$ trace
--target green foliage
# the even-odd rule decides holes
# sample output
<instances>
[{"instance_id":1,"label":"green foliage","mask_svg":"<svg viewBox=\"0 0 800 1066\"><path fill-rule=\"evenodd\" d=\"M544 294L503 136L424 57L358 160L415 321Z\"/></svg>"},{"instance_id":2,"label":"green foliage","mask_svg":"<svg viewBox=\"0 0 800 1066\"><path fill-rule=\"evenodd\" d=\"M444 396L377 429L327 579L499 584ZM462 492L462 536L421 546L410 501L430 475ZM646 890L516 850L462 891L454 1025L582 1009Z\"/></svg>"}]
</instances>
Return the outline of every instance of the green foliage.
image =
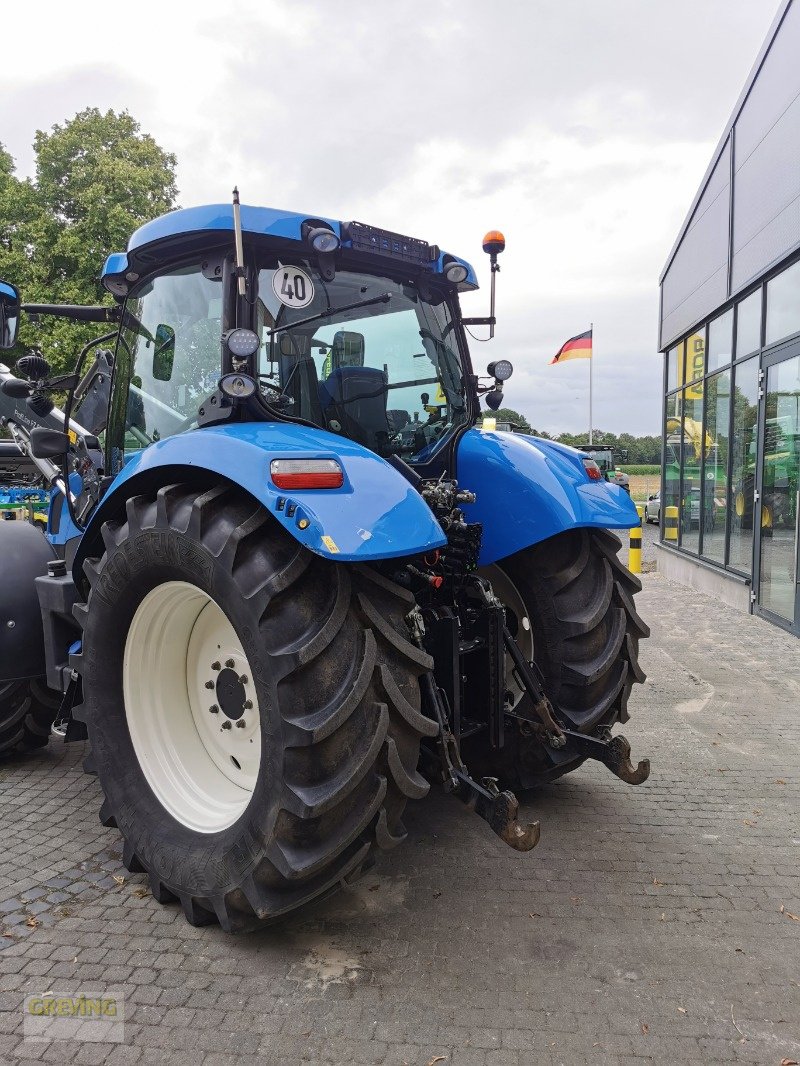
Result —
<instances>
[{"instance_id":1,"label":"green foliage","mask_svg":"<svg viewBox=\"0 0 800 1066\"><path fill-rule=\"evenodd\" d=\"M627 473L656 473L660 470L661 458L661 435L656 435L636 437L628 433L616 434L596 429L593 433L593 447L604 447L627 450L627 465L617 466ZM553 437L548 432L535 429L522 413L504 406L495 413L498 422L512 422L517 424L523 432L546 439L552 439L570 446L579 448L588 446L588 433L562 433ZM485 415L492 415L492 411L486 411Z\"/></svg>"},{"instance_id":2,"label":"green foliage","mask_svg":"<svg viewBox=\"0 0 800 1066\"><path fill-rule=\"evenodd\" d=\"M20 180L15 176L13 158L0 143L0 277L20 286L27 276L29 250L26 246L26 240L35 212L33 189L30 183Z\"/></svg>"},{"instance_id":3,"label":"green foliage","mask_svg":"<svg viewBox=\"0 0 800 1066\"><path fill-rule=\"evenodd\" d=\"M529 422L522 414L511 408L503 407L494 412L487 410L484 414L489 417L495 417L498 422L513 422L523 432L528 433L533 432Z\"/></svg>"},{"instance_id":4,"label":"green foliage","mask_svg":"<svg viewBox=\"0 0 800 1066\"><path fill-rule=\"evenodd\" d=\"M657 464L635 464L631 465L627 464L617 464L616 469L620 470L629 475L656 475L660 473L661 467Z\"/></svg>"},{"instance_id":5,"label":"green foliage","mask_svg":"<svg viewBox=\"0 0 800 1066\"><path fill-rule=\"evenodd\" d=\"M626 462L634 465L653 464L659 465L661 460L661 439L660 435L636 437L628 433L616 434L594 429L593 434L593 447L603 446L615 449L625 449L628 453ZM588 442L588 433L575 434L563 433L555 438L562 443L575 447L587 446ZM627 466L625 471L630 472Z\"/></svg>"},{"instance_id":6,"label":"green foliage","mask_svg":"<svg viewBox=\"0 0 800 1066\"><path fill-rule=\"evenodd\" d=\"M102 266L109 252L123 250L133 230L176 205L175 156L162 150L129 114L89 108L48 132L37 131L35 138L36 176L33 181L15 178L11 156L0 146L0 275L20 288L24 302L77 303L114 303L98 283ZM24 319L16 356L37 348L59 373L71 371L82 345L99 334L98 326L84 326L45 316L37 326Z\"/></svg>"}]
</instances>

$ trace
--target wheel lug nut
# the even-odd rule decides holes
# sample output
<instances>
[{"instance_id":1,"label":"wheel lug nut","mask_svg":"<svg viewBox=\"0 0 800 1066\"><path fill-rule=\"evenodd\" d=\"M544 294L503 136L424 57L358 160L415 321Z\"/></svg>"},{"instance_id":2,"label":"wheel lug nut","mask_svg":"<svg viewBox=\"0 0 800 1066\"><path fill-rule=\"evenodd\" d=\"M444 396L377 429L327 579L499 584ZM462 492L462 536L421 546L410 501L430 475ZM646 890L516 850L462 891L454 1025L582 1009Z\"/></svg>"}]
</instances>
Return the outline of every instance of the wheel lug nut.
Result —
<instances>
[{"instance_id":1,"label":"wheel lug nut","mask_svg":"<svg viewBox=\"0 0 800 1066\"><path fill-rule=\"evenodd\" d=\"M233 669L235 665L235 663L233 659L229 658L226 662L225 664L226 668Z\"/></svg>"},{"instance_id":2,"label":"wheel lug nut","mask_svg":"<svg viewBox=\"0 0 800 1066\"><path fill-rule=\"evenodd\" d=\"M244 708L247 710L252 709L253 705L252 701L247 699L244 703Z\"/></svg>"},{"instance_id":3,"label":"wheel lug nut","mask_svg":"<svg viewBox=\"0 0 800 1066\"><path fill-rule=\"evenodd\" d=\"M230 721L224 721L221 728L227 730L231 730L232 726Z\"/></svg>"},{"instance_id":4,"label":"wheel lug nut","mask_svg":"<svg viewBox=\"0 0 800 1066\"><path fill-rule=\"evenodd\" d=\"M246 674L242 674L239 678L240 682L244 685L248 684L249 680L248 676Z\"/></svg>"},{"instance_id":5,"label":"wheel lug nut","mask_svg":"<svg viewBox=\"0 0 800 1066\"><path fill-rule=\"evenodd\" d=\"M219 709L218 705L214 704L209 707L209 709L210 713L215 714L219 713Z\"/></svg>"},{"instance_id":6,"label":"wheel lug nut","mask_svg":"<svg viewBox=\"0 0 800 1066\"><path fill-rule=\"evenodd\" d=\"M246 726L246 721L243 719L239 719L236 724L237 728L245 728Z\"/></svg>"},{"instance_id":7,"label":"wheel lug nut","mask_svg":"<svg viewBox=\"0 0 800 1066\"><path fill-rule=\"evenodd\" d=\"M205 683L205 688L210 690L214 688L215 686L214 682L210 680Z\"/></svg>"},{"instance_id":8,"label":"wheel lug nut","mask_svg":"<svg viewBox=\"0 0 800 1066\"><path fill-rule=\"evenodd\" d=\"M218 671L221 669L221 665L219 661L216 661L211 664L211 668L216 671Z\"/></svg>"}]
</instances>

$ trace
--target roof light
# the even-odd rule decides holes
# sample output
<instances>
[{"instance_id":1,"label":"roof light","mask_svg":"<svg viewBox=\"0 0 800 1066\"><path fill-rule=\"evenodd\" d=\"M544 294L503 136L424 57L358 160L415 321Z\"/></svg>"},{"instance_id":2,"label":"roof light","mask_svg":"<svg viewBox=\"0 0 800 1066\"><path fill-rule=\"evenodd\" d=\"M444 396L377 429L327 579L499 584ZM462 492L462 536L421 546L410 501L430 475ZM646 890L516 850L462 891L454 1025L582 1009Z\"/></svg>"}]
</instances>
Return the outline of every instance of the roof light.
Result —
<instances>
[{"instance_id":1,"label":"roof light","mask_svg":"<svg viewBox=\"0 0 800 1066\"><path fill-rule=\"evenodd\" d=\"M589 457L583 457L582 460L586 473L590 480L599 481L604 481L602 472L595 460Z\"/></svg>"},{"instance_id":2,"label":"roof light","mask_svg":"<svg viewBox=\"0 0 800 1066\"><path fill-rule=\"evenodd\" d=\"M310 231L307 238L313 249L320 254L329 254L334 252L340 247L340 239L337 234L328 228L318 227Z\"/></svg>"},{"instance_id":3,"label":"roof light","mask_svg":"<svg viewBox=\"0 0 800 1066\"><path fill-rule=\"evenodd\" d=\"M338 462L332 459L275 459L270 463L270 472L272 481L279 488L288 490L309 489L331 489L343 487L344 479L342 469Z\"/></svg>"},{"instance_id":4,"label":"roof light","mask_svg":"<svg viewBox=\"0 0 800 1066\"><path fill-rule=\"evenodd\" d=\"M447 280L454 284L458 284L466 280L468 273L467 267L456 261L452 261L445 266L444 272Z\"/></svg>"}]
</instances>

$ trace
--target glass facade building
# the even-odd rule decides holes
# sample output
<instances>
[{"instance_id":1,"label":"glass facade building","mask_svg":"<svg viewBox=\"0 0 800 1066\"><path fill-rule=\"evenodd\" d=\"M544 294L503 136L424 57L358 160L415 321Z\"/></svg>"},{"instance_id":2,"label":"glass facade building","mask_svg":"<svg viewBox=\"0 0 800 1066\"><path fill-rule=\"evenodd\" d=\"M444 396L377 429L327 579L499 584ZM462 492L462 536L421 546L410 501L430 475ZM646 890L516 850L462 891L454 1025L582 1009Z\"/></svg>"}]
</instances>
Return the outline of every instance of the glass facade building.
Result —
<instances>
[{"instance_id":1,"label":"glass facade building","mask_svg":"<svg viewBox=\"0 0 800 1066\"><path fill-rule=\"evenodd\" d=\"M729 599L800 635L800 62L800 0L784 0L661 276L660 346L664 354L664 401L661 513L662 570L679 561L684 578L689 561L704 572L704 587L730 593Z\"/></svg>"}]
</instances>

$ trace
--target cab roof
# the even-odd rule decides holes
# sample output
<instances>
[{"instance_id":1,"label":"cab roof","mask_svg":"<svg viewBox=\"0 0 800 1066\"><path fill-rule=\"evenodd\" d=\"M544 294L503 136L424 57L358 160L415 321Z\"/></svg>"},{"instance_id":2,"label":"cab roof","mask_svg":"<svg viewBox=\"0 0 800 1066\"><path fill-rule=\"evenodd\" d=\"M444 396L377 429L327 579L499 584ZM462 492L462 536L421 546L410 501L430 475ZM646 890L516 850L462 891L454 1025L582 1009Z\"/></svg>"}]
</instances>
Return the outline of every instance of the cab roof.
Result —
<instances>
[{"instance_id":1,"label":"cab roof","mask_svg":"<svg viewBox=\"0 0 800 1066\"><path fill-rule=\"evenodd\" d=\"M434 245L375 228L312 215L242 204L240 211L243 234L276 238L304 244L303 223L326 225L340 238L342 249L353 248L353 227L359 226L359 252L374 257L376 261L412 261L416 267L435 274L443 274L445 266L457 261L467 268L467 278L456 287L460 291L471 291L479 287L473 267L463 259L443 252ZM112 253L106 261L100 276L104 287L118 298L124 298L129 285L167 259L176 245L184 252L195 246L199 249L211 233L233 233L233 206L228 203L205 205L172 211L145 224L132 234L125 252ZM407 252L410 246L413 253L421 246L429 250L428 262ZM364 248L364 232L370 235L371 247Z\"/></svg>"}]
</instances>

